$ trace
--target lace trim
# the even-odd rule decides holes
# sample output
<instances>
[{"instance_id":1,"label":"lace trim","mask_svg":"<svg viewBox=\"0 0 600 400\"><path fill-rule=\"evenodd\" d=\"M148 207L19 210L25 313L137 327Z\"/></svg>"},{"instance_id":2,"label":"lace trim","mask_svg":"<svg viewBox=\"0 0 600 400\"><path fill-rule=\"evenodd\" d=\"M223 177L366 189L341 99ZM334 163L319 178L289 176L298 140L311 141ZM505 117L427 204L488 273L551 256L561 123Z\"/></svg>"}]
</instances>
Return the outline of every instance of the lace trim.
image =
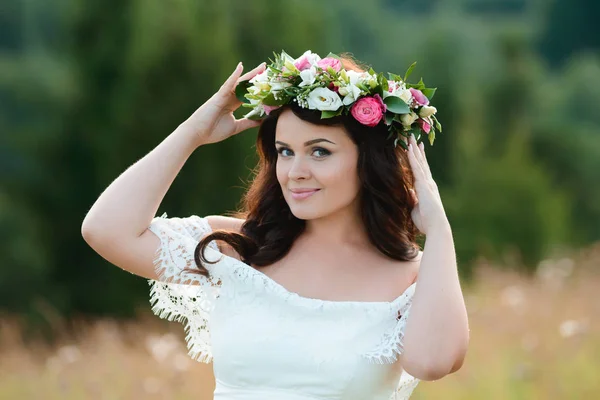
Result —
<instances>
[{"instance_id":1,"label":"lace trim","mask_svg":"<svg viewBox=\"0 0 600 400\"><path fill-rule=\"evenodd\" d=\"M379 323L383 319L384 332L375 346L371 345L365 348L365 344L354 343L353 346L363 358L374 364L387 364L394 363L403 352L403 338L412 300L416 286L416 282L411 285L399 296L390 302L338 301L325 300L305 297L289 290L265 274L245 263L232 257L223 255L225 261L229 264L226 270L235 277L230 282L241 282L243 287L238 287L231 296L239 296L243 293L247 293L252 296L253 291L268 290L287 303L312 310L322 312L334 309L342 309L347 312L340 315L340 319L332 323L352 323L343 319L354 314L357 318L359 314L373 319L374 323ZM328 353L327 348L319 352L320 359L324 360L335 355ZM269 307L269 303L260 306ZM249 301L245 299L241 301Z\"/></svg>"},{"instance_id":2,"label":"lace trim","mask_svg":"<svg viewBox=\"0 0 600 400\"><path fill-rule=\"evenodd\" d=\"M392 301L361 301L327 300L305 297L290 291L267 275L245 263L235 258L223 254L223 258L229 261L230 267L226 269L231 272L244 281L249 281L259 282L261 286L277 294L288 301L292 302L296 305L300 305L312 309L336 308L341 307L346 308L358 308L362 309L371 307L397 309L403 309L408 301L412 296L416 283L411 284L402 294Z\"/></svg>"},{"instance_id":3,"label":"lace trim","mask_svg":"<svg viewBox=\"0 0 600 400\"><path fill-rule=\"evenodd\" d=\"M408 400L414 390L419 384L420 380L403 371L396 389L392 394L388 400Z\"/></svg>"},{"instance_id":4,"label":"lace trim","mask_svg":"<svg viewBox=\"0 0 600 400\"><path fill-rule=\"evenodd\" d=\"M159 237L161 243L154 254L154 266L158 280L149 280L150 290L150 301L152 312L162 319L179 322L184 325L188 354L195 360L207 363L213 360L210 341L210 316L221 287L221 282L218 264L206 264L210 277L183 270L196 267L194 259L194 251L200 238L212 230L205 219L195 216L184 218L168 218L166 212L160 217L154 218L148 229ZM219 256L216 242L210 242L206 250L207 258L212 261L211 256Z\"/></svg>"},{"instance_id":5,"label":"lace trim","mask_svg":"<svg viewBox=\"0 0 600 400\"><path fill-rule=\"evenodd\" d=\"M398 356L404 352L403 340L407 322L410 312L410 307L412 303L412 295L407 300L398 310L398 320L392 329L386 332L382 336L381 341L375 348L364 355L365 358L374 363L381 364L388 364L396 362L398 360Z\"/></svg>"}]
</instances>

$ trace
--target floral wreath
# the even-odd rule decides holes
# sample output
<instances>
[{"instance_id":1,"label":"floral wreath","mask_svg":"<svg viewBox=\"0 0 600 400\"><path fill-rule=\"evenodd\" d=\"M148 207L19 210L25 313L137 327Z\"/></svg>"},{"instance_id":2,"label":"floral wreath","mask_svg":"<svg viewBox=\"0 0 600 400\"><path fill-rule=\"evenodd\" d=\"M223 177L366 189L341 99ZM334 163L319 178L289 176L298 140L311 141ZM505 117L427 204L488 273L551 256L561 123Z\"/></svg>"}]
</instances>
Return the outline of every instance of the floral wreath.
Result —
<instances>
[{"instance_id":1,"label":"floral wreath","mask_svg":"<svg viewBox=\"0 0 600 400\"><path fill-rule=\"evenodd\" d=\"M303 108L321 111L321 119L330 118L349 113L360 123L373 128L380 123L387 125L390 133L389 138L395 134L399 135L394 142L395 147L399 142L403 148L408 149L404 140L399 140L402 135L408 139L413 133L418 142L422 133L427 134L430 144L434 144L436 128L441 133L442 127L435 115L438 110L429 104L437 88L427 88L422 79L416 84L406 83L416 64L410 66L403 77L388 72L387 79L383 73L376 74L371 67L366 73L343 69L341 58L331 52L325 59L309 50L295 60L284 51L279 55L274 53L275 57L263 72L248 80L239 82L235 90L236 97L242 102L242 106L253 109L244 117L254 120L261 120L272 111L293 101Z\"/></svg>"}]
</instances>

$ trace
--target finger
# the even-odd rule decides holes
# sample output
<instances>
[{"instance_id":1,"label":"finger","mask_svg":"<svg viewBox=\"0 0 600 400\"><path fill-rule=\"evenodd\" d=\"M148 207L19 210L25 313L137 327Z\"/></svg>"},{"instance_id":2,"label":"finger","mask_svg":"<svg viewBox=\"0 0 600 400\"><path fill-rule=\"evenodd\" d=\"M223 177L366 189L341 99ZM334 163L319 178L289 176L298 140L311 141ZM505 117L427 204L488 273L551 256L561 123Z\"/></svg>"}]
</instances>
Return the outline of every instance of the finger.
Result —
<instances>
[{"instance_id":1,"label":"finger","mask_svg":"<svg viewBox=\"0 0 600 400\"><path fill-rule=\"evenodd\" d=\"M423 142L422 141L419 145L420 152L423 162L422 164L425 171L425 172L429 178L433 179L432 175L426 156L425 151L425 147Z\"/></svg>"},{"instance_id":2,"label":"finger","mask_svg":"<svg viewBox=\"0 0 600 400\"><path fill-rule=\"evenodd\" d=\"M415 178L415 187L416 184L424 181L425 177L424 172L421 166L419 161L417 160L415 148L416 146L412 142L411 138L409 145L408 156L412 171Z\"/></svg>"},{"instance_id":3,"label":"finger","mask_svg":"<svg viewBox=\"0 0 600 400\"><path fill-rule=\"evenodd\" d=\"M413 133L410 137L410 142L412 143L414 148L415 156L419 161L422 165L423 162L422 157L419 147L419 146Z\"/></svg>"},{"instance_id":4,"label":"finger","mask_svg":"<svg viewBox=\"0 0 600 400\"><path fill-rule=\"evenodd\" d=\"M261 73L266 69L266 63L264 62L252 70L248 72L238 79L238 82L248 80Z\"/></svg>"},{"instance_id":5,"label":"finger","mask_svg":"<svg viewBox=\"0 0 600 400\"><path fill-rule=\"evenodd\" d=\"M221 90L226 91L232 91L235 87L236 82L238 79L240 75L243 70L243 66L242 62L239 62L232 74L226 80L221 87Z\"/></svg>"},{"instance_id":6,"label":"finger","mask_svg":"<svg viewBox=\"0 0 600 400\"><path fill-rule=\"evenodd\" d=\"M419 166L422 171L423 169L422 163L423 165L423 163L421 159L420 150L418 149L418 145L415 138L414 134L411 134L409 138L410 148L412 148L413 154L417 163Z\"/></svg>"}]
</instances>

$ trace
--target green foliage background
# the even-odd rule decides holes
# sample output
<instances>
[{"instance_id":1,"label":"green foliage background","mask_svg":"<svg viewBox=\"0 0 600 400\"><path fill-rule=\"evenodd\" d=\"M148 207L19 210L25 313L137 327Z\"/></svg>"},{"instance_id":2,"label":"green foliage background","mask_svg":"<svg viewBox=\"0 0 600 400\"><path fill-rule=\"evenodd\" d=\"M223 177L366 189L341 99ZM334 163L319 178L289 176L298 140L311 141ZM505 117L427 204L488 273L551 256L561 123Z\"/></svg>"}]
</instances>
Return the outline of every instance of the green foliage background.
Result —
<instances>
[{"instance_id":1,"label":"green foliage background","mask_svg":"<svg viewBox=\"0 0 600 400\"><path fill-rule=\"evenodd\" d=\"M48 313L131 315L136 305L147 306L147 282L111 266L84 243L79 230L87 210L113 179L154 147L216 90L241 60L247 71L283 48L295 58L309 48L320 54L350 52L376 70L401 73L415 60L419 62L413 77L423 76L430 87L438 87L435 103L445 129L427 153L454 232L461 275L470 277L475 259L481 256L532 272L542 258L600 240L600 25L594 23L600 7L592 0L426 0L403 1L313 0L271 1L145 0L77 1L5 0L0 15L0 309L22 313L35 320L47 319ZM200 148L185 165L158 211L172 216L219 214L235 209L255 160L253 130L223 142Z\"/></svg>"}]
</instances>

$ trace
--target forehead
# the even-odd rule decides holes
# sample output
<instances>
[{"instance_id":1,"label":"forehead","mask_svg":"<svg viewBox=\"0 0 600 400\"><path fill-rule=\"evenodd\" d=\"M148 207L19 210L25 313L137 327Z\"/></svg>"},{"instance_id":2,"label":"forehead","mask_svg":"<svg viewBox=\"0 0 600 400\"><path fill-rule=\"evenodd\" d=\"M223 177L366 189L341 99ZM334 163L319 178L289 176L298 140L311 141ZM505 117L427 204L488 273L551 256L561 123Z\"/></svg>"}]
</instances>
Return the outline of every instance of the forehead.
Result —
<instances>
[{"instance_id":1,"label":"forehead","mask_svg":"<svg viewBox=\"0 0 600 400\"><path fill-rule=\"evenodd\" d=\"M342 144L351 141L343 127L339 126L327 126L311 124L299 118L290 110L287 109L282 112L277 121L276 134L276 140L285 142L289 144L300 144L311 139L324 138L332 141L337 144Z\"/></svg>"}]
</instances>

